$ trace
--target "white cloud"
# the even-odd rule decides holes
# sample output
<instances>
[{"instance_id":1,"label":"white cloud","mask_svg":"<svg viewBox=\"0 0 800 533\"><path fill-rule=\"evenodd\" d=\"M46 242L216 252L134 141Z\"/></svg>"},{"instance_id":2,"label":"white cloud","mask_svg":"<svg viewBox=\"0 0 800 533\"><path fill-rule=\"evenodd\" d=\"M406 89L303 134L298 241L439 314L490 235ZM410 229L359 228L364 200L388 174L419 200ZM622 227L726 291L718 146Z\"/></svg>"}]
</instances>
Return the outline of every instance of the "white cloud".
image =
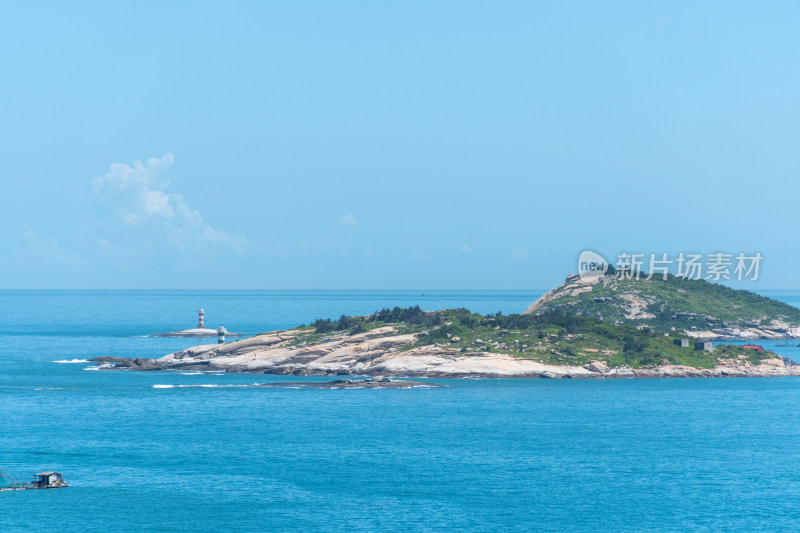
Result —
<instances>
[{"instance_id":1,"label":"white cloud","mask_svg":"<svg viewBox=\"0 0 800 533\"><path fill-rule=\"evenodd\" d=\"M207 255L223 249L243 254L249 244L243 236L218 230L205 222L199 212L191 207L180 194L165 192L170 182L162 182L158 177L170 168L174 161L172 153L166 153L160 158L150 158L144 164L138 160L132 166L122 163L113 163L106 175L93 179L93 191L103 200L126 227L144 232L148 239L158 238L171 248L181 251L194 250Z\"/></svg>"},{"instance_id":2,"label":"white cloud","mask_svg":"<svg viewBox=\"0 0 800 533\"><path fill-rule=\"evenodd\" d=\"M343 224L347 226L356 226L358 223L356 219L352 213L348 213L340 218L339 221Z\"/></svg>"},{"instance_id":3,"label":"white cloud","mask_svg":"<svg viewBox=\"0 0 800 533\"><path fill-rule=\"evenodd\" d=\"M459 247L460 252L469 253L472 251L470 246L466 244L461 244Z\"/></svg>"}]
</instances>

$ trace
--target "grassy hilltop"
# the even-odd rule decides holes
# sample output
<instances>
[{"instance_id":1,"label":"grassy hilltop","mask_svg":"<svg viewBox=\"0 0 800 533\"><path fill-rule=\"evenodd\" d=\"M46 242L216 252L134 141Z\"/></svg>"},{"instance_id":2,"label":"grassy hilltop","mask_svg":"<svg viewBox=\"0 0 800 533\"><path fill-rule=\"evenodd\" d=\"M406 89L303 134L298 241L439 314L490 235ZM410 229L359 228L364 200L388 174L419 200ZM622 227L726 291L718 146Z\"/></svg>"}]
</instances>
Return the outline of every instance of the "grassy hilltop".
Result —
<instances>
[{"instance_id":1,"label":"grassy hilltop","mask_svg":"<svg viewBox=\"0 0 800 533\"><path fill-rule=\"evenodd\" d=\"M328 337L363 333L383 326L393 326L399 335L415 334L417 339L398 350L403 351L426 345L438 345L455 354L464 355L487 353L501 353L535 360L546 364L580 366L596 360L604 361L610 368L625 366L636 368L673 364L712 369L720 359L744 359L756 365L761 360L776 357L772 352L761 352L736 346L719 346L713 351L695 351L692 346L683 349L672 342L681 337L627 324L615 325L592 318L553 312L523 315L483 315L460 309L426 312L417 307L385 309L369 316L357 317L342 316L339 320L317 320L310 326L303 326L291 342L295 347L317 343Z\"/></svg>"},{"instance_id":2,"label":"grassy hilltop","mask_svg":"<svg viewBox=\"0 0 800 533\"><path fill-rule=\"evenodd\" d=\"M688 280L669 275L665 281L660 275L650 279L618 279L612 276L604 276L591 285L574 276L568 277L565 283L544 295L527 310L525 314L539 314L558 312L593 318L616 324L646 325L663 332L688 329L693 326L700 330L712 330L721 334L735 335L735 330L753 330L751 337L772 336L785 336L791 329L800 327L800 310L785 303L744 290L738 290L701 280Z\"/></svg>"}]
</instances>

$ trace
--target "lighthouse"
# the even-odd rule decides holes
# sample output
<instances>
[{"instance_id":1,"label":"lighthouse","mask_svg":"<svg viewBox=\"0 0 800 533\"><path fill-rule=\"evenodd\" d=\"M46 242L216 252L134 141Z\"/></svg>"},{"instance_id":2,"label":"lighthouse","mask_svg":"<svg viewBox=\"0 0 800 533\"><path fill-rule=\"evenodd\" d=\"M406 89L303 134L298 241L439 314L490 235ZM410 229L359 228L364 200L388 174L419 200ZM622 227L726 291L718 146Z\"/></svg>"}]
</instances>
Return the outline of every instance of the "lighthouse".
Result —
<instances>
[{"instance_id":1,"label":"lighthouse","mask_svg":"<svg viewBox=\"0 0 800 533\"><path fill-rule=\"evenodd\" d=\"M228 331L223 325L216 329L205 328L204 316L206 312L201 308L197 310L198 318L197 326L195 328L151 335L153 337L190 337L205 338L212 337L216 335L220 344L225 342L226 336L231 338L238 337L243 337L243 335Z\"/></svg>"}]
</instances>

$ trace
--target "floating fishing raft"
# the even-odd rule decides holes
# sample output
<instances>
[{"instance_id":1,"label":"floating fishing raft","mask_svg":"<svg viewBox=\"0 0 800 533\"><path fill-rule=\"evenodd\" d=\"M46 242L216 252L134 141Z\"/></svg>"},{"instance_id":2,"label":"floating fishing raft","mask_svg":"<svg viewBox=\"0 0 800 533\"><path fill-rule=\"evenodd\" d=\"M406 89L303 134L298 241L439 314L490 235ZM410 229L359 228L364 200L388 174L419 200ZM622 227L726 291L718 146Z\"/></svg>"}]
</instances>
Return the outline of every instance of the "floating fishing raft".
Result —
<instances>
[{"instance_id":1,"label":"floating fishing raft","mask_svg":"<svg viewBox=\"0 0 800 533\"><path fill-rule=\"evenodd\" d=\"M68 486L64 481L61 473L51 471L41 472L33 475L34 481L18 483L5 469L0 468L0 492L6 491L63 488Z\"/></svg>"}]
</instances>

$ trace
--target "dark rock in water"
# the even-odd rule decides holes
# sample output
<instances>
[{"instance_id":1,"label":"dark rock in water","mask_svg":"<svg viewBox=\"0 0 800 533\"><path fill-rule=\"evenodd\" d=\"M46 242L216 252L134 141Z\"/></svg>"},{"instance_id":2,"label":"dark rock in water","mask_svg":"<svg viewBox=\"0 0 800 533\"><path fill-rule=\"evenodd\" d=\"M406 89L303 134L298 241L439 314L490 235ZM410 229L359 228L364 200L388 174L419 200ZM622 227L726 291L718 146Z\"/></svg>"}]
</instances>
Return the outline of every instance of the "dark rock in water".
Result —
<instances>
[{"instance_id":1,"label":"dark rock in water","mask_svg":"<svg viewBox=\"0 0 800 533\"><path fill-rule=\"evenodd\" d=\"M90 359L91 362L106 363L118 363L131 362L130 358L115 356L103 356Z\"/></svg>"},{"instance_id":2,"label":"dark rock in water","mask_svg":"<svg viewBox=\"0 0 800 533\"><path fill-rule=\"evenodd\" d=\"M346 388L361 389L366 388L373 389L384 388L399 389L420 388L418 387L431 388L435 388L444 387L444 385L411 381L397 380L388 380L388 378L384 378L379 380L374 379L358 380L342 379L326 382L296 382L266 383L257 385L263 387L288 388L340 389Z\"/></svg>"},{"instance_id":3,"label":"dark rock in water","mask_svg":"<svg viewBox=\"0 0 800 533\"><path fill-rule=\"evenodd\" d=\"M336 371L336 375L351 375L352 372L348 369L341 369Z\"/></svg>"},{"instance_id":4,"label":"dark rock in water","mask_svg":"<svg viewBox=\"0 0 800 533\"><path fill-rule=\"evenodd\" d=\"M298 368L292 372L293 375L300 376L305 376L310 375L310 373L308 369L302 368Z\"/></svg>"},{"instance_id":5,"label":"dark rock in water","mask_svg":"<svg viewBox=\"0 0 800 533\"><path fill-rule=\"evenodd\" d=\"M121 357L112 357L105 356L91 359L92 362L101 363L101 368L108 369L152 370L159 370L163 369L162 364L153 359L142 358L138 357L134 359Z\"/></svg>"},{"instance_id":6,"label":"dark rock in water","mask_svg":"<svg viewBox=\"0 0 800 533\"><path fill-rule=\"evenodd\" d=\"M208 367L212 361L193 361L186 363L178 363L174 364L169 368L182 369L187 369Z\"/></svg>"},{"instance_id":7,"label":"dark rock in water","mask_svg":"<svg viewBox=\"0 0 800 533\"><path fill-rule=\"evenodd\" d=\"M142 370L160 370L163 368L161 364L156 362L154 359L142 359L142 365L137 369Z\"/></svg>"}]
</instances>

